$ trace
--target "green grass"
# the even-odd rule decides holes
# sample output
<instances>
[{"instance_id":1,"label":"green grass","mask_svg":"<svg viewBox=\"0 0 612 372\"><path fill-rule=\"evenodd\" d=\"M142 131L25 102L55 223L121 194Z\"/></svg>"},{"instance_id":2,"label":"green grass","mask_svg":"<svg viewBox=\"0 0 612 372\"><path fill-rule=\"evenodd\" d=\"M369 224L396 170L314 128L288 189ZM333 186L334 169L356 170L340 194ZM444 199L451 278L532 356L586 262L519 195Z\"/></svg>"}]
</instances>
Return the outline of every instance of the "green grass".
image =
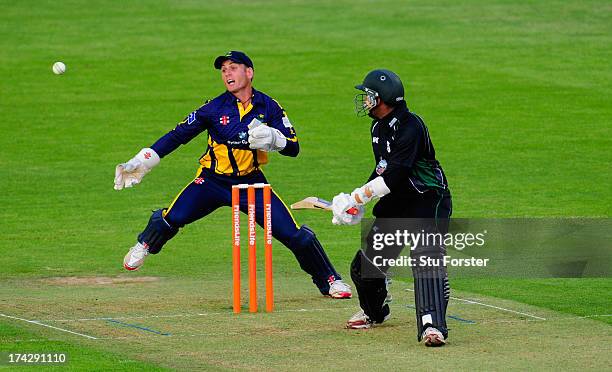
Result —
<instances>
[{"instance_id":1,"label":"green grass","mask_svg":"<svg viewBox=\"0 0 612 372\"><path fill-rule=\"evenodd\" d=\"M453 288L470 291L489 296L514 300L518 302L526 303L568 314L574 314L580 316L590 316L594 314L608 314L610 309L610 300L608 295L612 289L612 282L607 278L600 278L560 279L551 279L523 280L513 279L495 279L479 280L457 279L453 280ZM608 317L596 317L596 319L611 325L612 319Z\"/></svg>"},{"instance_id":2,"label":"green grass","mask_svg":"<svg viewBox=\"0 0 612 372\"><path fill-rule=\"evenodd\" d=\"M214 97L223 90L213 59L230 49L243 49L255 62L255 87L280 100L297 129L302 151L296 160L274 155L265 173L287 203L311 194L329 197L362 184L373 166L367 120L356 118L352 110L353 88L371 68L391 68L403 78L409 107L424 117L452 188L455 217L611 217L611 113L612 5L605 1L472 1L353 1L261 1L212 3L197 1L119 2L38 1L0 2L0 180L2 233L0 249L0 312L36 319L49 319L187 312L229 312L230 242L229 211L222 210L186 228L135 276L159 276L161 285L142 283L102 286L52 285L43 278L74 276L114 276L122 274L121 259L154 209L166 205L193 176L206 139L201 136L169 156L134 189L117 192L112 189L113 168L165 133L205 99ZM299 369L314 358L330 368L371 368L430 361L430 352L415 344L412 314L403 310L410 297L396 296L398 319L376 332L350 334L339 329L358 303L354 300L338 304L320 300L288 251L276 243L275 262L279 310L330 308L327 312L300 313L280 312L259 317L195 319L178 324L148 321L147 325L166 327L180 336L163 339L103 323L66 323L67 327L116 338L90 341L36 326L0 319L2 350L64 349L72 353L72 369L196 368ZM483 321L474 326L454 322L450 348L437 352L439 362L456 369L557 367L560 359L568 369L609 366L610 360L598 346L610 339L609 317L564 321L568 317L610 314L610 278L597 279L493 280L456 280L459 293L513 308L525 308L559 321L526 322L500 314L470 309L464 312ZM305 211L295 217L315 230L338 268L344 275L359 244L358 227L332 227L329 215ZM52 75L51 66L57 59L67 64L64 76ZM600 342L584 340L583 329L595 329ZM332 345L354 358L341 365ZM542 341L525 336L549 333L558 339ZM514 326L493 322L498 315ZM569 358L579 348L582 358Z\"/></svg>"},{"instance_id":3,"label":"green grass","mask_svg":"<svg viewBox=\"0 0 612 372\"><path fill-rule=\"evenodd\" d=\"M0 291L0 297L5 298L21 294L19 304L8 309L27 319L36 319L43 323L97 337L97 340L85 340L75 336L32 325L21 326L40 332L31 342L45 342L49 339L67 339L74 343L111 351L174 369L247 369L304 370L315 360L334 369L374 368L383 365L427 366L436 370L450 365L459 370L473 369L474 362L482 369L498 369L500 365L518 369L542 368L549 369L562 362L566 369L600 368L608 362L607 350L610 337L609 327L591 319L581 319L556 312L507 300L499 300L455 290L453 295L461 299L452 301L448 311L452 336L449 345L442 350L433 352L416 343L414 309L405 307L413 293L405 291L411 287L401 282L393 283L391 290L395 298L392 308L393 318L377 329L362 332L345 330L340 327L356 306L354 301L322 300L301 274L293 272L279 274L276 288L279 295L275 314L243 314L237 317L231 313L227 283L223 278L192 279L178 278L150 278L148 282L128 282L124 276L115 284L69 283L56 280L11 280ZM68 349L76 367L88 355L87 351ZM593 343L580 337L587 328ZM9 341L24 338L20 333L7 337ZM15 341L11 348L19 350L22 341ZM470 300L496 307L475 305ZM364 351L371 353L365 359Z\"/></svg>"}]
</instances>

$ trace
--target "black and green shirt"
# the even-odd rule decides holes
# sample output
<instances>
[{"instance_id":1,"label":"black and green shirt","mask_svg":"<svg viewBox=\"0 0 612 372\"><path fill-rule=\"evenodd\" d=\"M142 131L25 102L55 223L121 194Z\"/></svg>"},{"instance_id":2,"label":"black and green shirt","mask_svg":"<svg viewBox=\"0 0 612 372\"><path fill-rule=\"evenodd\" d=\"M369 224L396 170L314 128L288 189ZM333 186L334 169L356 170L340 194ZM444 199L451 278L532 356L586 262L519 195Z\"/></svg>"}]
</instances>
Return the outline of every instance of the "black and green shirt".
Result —
<instances>
[{"instance_id":1,"label":"black and green shirt","mask_svg":"<svg viewBox=\"0 0 612 372\"><path fill-rule=\"evenodd\" d=\"M375 168L369 180L382 176L391 193L395 197L405 194L422 194L432 190L448 190L448 183L441 166L435 157L435 150L430 138L427 127L419 116L409 111L403 102L384 118L373 120L371 128L372 145L375 159Z\"/></svg>"}]
</instances>

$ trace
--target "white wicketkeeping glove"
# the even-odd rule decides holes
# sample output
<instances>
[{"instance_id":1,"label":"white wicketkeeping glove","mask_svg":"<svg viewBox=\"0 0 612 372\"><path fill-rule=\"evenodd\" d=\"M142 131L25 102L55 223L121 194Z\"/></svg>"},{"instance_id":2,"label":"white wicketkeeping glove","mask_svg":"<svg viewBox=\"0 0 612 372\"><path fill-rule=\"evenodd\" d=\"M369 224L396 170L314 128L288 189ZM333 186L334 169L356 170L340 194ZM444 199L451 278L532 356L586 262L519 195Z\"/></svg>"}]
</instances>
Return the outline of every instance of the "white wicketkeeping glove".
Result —
<instances>
[{"instance_id":1,"label":"white wicketkeeping glove","mask_svg":"<svg viewBox=\"0 0 612 372\"><path fill-rule=\"evenodd\" d=\"M340 193L333 198L332 205L333 217L331 222L335 225L354 225L360 222L364 214L365 209L362 205L358 205L352 196L344 193ZM357 214L351 214L347 212L353 208L357 210Z\"/></svg>"},{"instance_id":2,"label":"white wicketkeeping glove","mask_svg":"<svg viewBox=\"0 0 612 372\"><path fill-rule=\"evenodd\" d=\"M252 149L259 149L268 152L281 150L285 148L287 141L286 137L277 129L265 125L257 119L253 119L248 126L248 135L249 147Z\"/></svg>"},{"instance_id":3,"label":"white wicketkeeping glove","mask_svg":"<svg viewBox=\"0 0 612 372\"><path fill-rule=\"evenodd\" d=\"M154 150L149 148L143 148L138 154L126 163L122 163L116 166L114 184L114 189L119 190L131 187L136 184L140 183L145 174L147 173L160 162L160 158Z\"/></svg>"}]
</instances>

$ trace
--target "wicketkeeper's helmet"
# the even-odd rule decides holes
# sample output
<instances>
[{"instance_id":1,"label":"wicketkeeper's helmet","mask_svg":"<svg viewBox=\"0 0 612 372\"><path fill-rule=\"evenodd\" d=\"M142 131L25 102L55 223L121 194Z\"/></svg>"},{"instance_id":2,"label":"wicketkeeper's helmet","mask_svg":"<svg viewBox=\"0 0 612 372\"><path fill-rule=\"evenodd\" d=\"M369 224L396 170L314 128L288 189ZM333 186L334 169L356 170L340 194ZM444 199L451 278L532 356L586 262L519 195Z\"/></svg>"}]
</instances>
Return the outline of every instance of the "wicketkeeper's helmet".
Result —
<instances>
[{"instance_id":1,"label":"wicketkeeper's helmet","mask_svg":"<svg viewBox=\"0 0 612 372\"><path fill-rule=\"evenodd\" d=\"M368 73L365 77L362 84L356 85L355 88L365 92L355 95L355 110L359 116L364 116L377 105L377 96L387 105L394 106L404 100L404 88L399 76L390 70L382 69L377 69Z\"/></svg>"}]
</instances>

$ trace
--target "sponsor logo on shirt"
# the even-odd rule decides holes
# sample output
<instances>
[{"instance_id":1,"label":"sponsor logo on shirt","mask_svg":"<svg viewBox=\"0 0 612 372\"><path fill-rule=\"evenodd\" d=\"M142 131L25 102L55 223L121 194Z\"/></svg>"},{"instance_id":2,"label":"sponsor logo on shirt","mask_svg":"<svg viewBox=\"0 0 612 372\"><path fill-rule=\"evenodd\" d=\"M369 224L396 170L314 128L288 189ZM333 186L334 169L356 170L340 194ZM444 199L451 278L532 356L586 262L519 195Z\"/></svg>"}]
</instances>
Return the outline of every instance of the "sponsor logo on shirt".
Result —
<instances>
[{"instance_id":1,"label":"sponsor logo on shirt","mask_svg":"<svg viewBox=\"0 0 612 372\"><path fill-rule=\"evenodd\" d=\"M233 140L229 140L228 139L227 144L232 145L248 145L248 143L247 136L248 138L247 132L243 131L238 133L238 141Z\"/></svg>"}]
</instances>

